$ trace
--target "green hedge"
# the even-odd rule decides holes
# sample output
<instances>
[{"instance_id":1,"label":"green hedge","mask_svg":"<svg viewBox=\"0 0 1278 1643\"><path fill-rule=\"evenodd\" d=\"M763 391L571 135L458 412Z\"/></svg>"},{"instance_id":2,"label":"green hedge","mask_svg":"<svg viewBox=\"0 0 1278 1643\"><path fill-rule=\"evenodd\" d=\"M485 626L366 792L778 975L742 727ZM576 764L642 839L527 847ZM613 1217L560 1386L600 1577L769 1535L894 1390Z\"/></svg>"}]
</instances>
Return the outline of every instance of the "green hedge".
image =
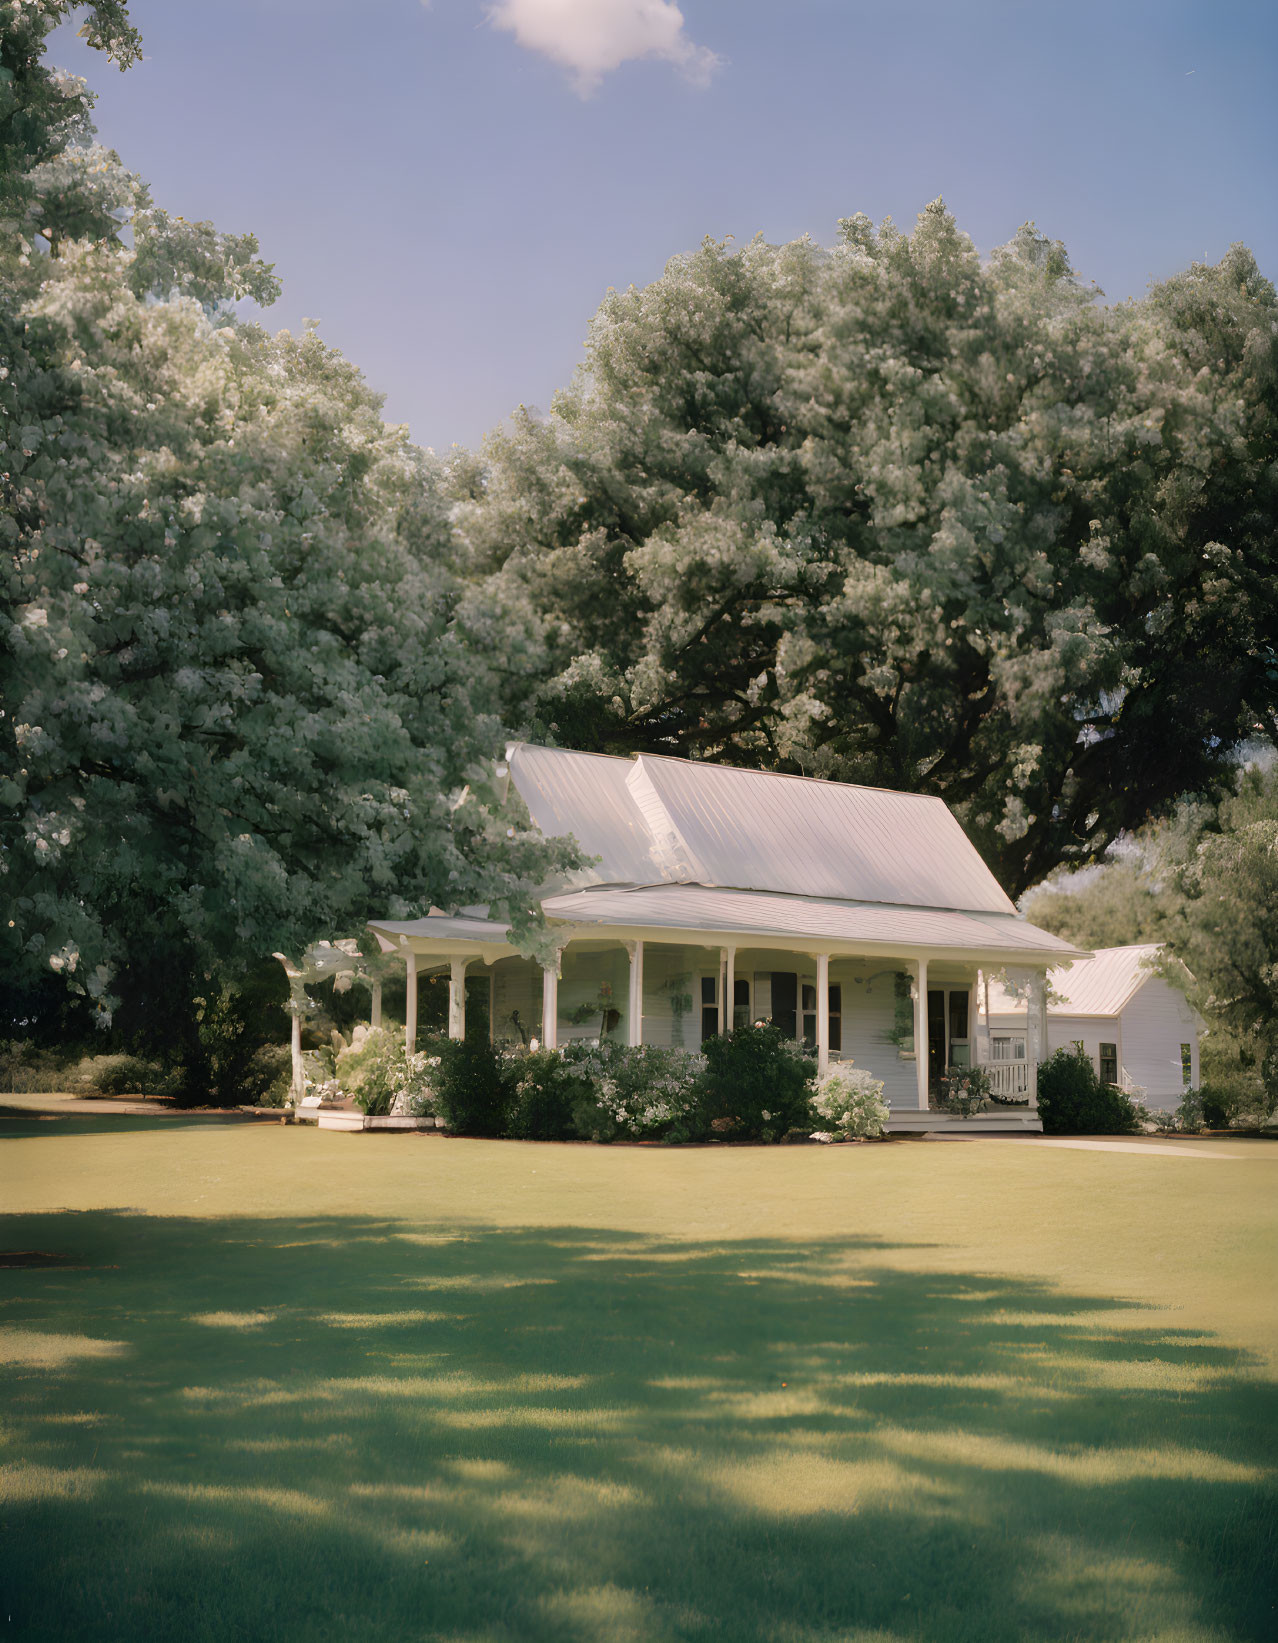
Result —
<instances>
[{"instance_id":1,"label":"green hedge","mask_svg":"<svg viewBox=\"0 0 1278 1643\"><path fill-rule=\"evenodd\" d=\"M1140 1131L1140 1116L1132 1101L1116 1087L1102 1082L1086 1052L1077 1048L1061 1048L1038 1068L1038 1108L1044 1132L1050 1134L1130 1134Z\"/></svg>"}]
</instances>

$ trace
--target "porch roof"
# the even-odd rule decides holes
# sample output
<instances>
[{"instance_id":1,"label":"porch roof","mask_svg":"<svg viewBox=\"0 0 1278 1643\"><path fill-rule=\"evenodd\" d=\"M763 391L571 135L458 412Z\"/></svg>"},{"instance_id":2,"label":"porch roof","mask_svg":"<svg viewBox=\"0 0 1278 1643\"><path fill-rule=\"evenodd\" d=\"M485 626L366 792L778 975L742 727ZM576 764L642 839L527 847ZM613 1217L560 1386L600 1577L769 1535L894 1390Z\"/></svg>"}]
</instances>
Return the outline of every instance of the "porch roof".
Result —
<instances>
[{"instance_id":1,"label":"porch roof","mask_svg":"<svg viewBox=\"0 0 1278 1643\"><path fill-rule=\"evenodd\" d=\"M584 889L548 897L542 904L547 917L577 924L739 934L761 937L780 936L877 947L997 952L1009 957L1086 958L1090 955L1013 914L956 911L951 909L857 902L691 885Z\"/></svg>"},{"instance_id":2,"label":"porch roof","mask_svg":"<svg viewBox=\"0 0 1278 1643\"><path fill-rule=\"evenodd\" d=\"M660 932L668 941L702 935L713 946L722 938L750 938L759 945L774 939L789 948L803 941L836 948L955 953L985 959L1057 962L1091 956L1014 915L960 912L941 908L890 906L692 885L672 884L626 888L606 887L568 891L545 898L542 908L552 924L637 935ZM384 951L407 948L442 953L481 949L485 960L513 953L507 924L485 918L477 908L453 917L434 911L425 918L407 921L375 921L370 925Z\"/></svg>"}]
</instances>

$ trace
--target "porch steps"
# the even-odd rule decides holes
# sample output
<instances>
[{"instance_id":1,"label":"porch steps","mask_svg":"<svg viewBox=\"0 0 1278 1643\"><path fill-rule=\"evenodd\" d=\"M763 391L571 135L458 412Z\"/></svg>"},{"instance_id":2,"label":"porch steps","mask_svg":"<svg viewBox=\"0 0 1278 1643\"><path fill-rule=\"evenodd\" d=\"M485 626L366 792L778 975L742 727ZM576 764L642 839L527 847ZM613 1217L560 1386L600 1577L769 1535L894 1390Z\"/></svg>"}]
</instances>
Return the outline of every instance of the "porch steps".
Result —
<instances>
[{"instance_id":1,"label":"porch steps","mask_svg":"<svg viewBox=\"0 0 1278 1643\"><path fill-rule=\"evenodd\" d=\"M433 1117L416 1117L404 1115L391 1115L368 1117L358 1110L338 1108L321 1108L313 1117L319 1128L346 1131L382 1130L403 1131L433 1130L438 1127ZM298 1114L302 1122L312 1115Z\"/></svg>"},{"instance_id":2,"label":"porch steps","mask_svg":"<svg viewBox=\"0 0 1278 1643\"><path fill-rule=\"evenodd\" d=\"M1001 1113L980 1113L965 1119L948 1113L907 1109L892 1109L887 1125L890 1134L923 1134L946 1133L959 1136L1042 1133L1042 1122L1037 1111L1012 1109Z\"/></svg>"}]
</instances>

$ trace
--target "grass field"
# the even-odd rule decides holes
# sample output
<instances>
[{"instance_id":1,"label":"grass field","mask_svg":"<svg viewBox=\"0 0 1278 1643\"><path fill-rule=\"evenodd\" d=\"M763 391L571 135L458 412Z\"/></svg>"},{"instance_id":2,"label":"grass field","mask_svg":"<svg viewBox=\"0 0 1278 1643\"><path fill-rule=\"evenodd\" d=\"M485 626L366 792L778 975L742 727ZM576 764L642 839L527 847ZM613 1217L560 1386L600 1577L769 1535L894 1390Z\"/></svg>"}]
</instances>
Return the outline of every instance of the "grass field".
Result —
<instances>
[{"instance_id":1,"label":"grass field","mask_svg":"<svg viewBox=\"0 0 1278 1643\"><path fill-rule=\"evenodd\" d=\"M1278 1145L1223 1143L1210 1156L1087 1152L994 1142L819 1148L614 1149L332 1133L218 1121L114 1118L0 1123L0 1247L57 1258L0 1272L4 1434L0 1619L13 1639L482 1643L993 1643L1077 1639L1211 1643L1276 1636L1274 1463Z\"/></svg>"}]
</instances>

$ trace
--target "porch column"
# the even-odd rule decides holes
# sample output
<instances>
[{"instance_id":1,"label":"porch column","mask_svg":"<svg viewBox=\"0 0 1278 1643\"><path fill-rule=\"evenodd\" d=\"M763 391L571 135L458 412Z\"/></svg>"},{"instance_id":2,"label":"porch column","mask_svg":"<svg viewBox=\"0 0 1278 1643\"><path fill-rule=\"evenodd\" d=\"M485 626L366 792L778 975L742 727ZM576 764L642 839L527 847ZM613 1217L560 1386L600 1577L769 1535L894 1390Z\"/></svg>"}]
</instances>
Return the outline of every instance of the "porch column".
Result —
<instances>
[{"instance_id":1,"label":"porch column","mask_svg":"<svg viewBox=\"0 0 1278 1643\"><path fill-rule=\"evenodd\" d=\"M465 979L468 960L464 958L453 958L451 962L449 988L449 1011L448 1034L451 1039L459 1040L465 1038Z\"/></svg>"},{"instance_id":2,"label":"porch column","mask_svg":"<svg viewBox=\"0 0 1278 1643\"><path fill-rule=\"evenodd\" d=\"M1037 1072L1039 1061L1046 1058L1047 1050L1046 1015L1046 974L1041 977L1034 975L1027 984L1027 1073L1029 1106L1031 1110L1037 1108Z\"/></svg>"},{"instance_id":3,"label":"porch column","mask_svg":"<svg viewBox=\"0 0 1278 1643\"><path fill-rule=\"evenodd\" d=\"M985 1031L985 1044L984 1053L986 1061L992 1061L992 1025L990 1013L990 989L989 974L988 970L982 970L979 978L983 996L983 1015Z\"/></svg>"},{"instance_id":4,"label":"porch column","mask_svg":"<svg viewBox=\"0 0 1278 1643\"><path fill-rule=\"evenodd\" d=\"M489 1043L495 1043L495 997L496 993L495 980L495 964L491 963L488 966L488 1004L489 1026Z\"/></svg>"},{"instance_id":5,"label":"porch column","mask_svg":"<svg viewBox=\"0 0 1278 1643\"><path fill-rule=\"evenodd\" d=\"M927 1029L927 961L921 958L915 962L916 980L916 992L914 1018L914 1029L918 1109L925 1112L929 1104L929 1051Z\"/></svg>"},{"instance_id":6,"label":"porch column","mask_svg":"<svg viewBox=\"0 0 1278 1643\"><path fill-rule=\"evenodd\" d=\"M722 1031L730 1034L734 1030L735 1014L734 994L735 990L735 948L728 948L723 951L725 956L723 990L724 995Z\"/></svg>"},{"instance_id":7,"label":"porch column","mask_svg":"<svg viewBox=\"0 0 1278 1643\"><path fill-rule=\"evenodd\" d=\"M551 1049L557 1048L557 1031L558 987L560 956L557 951L553 963L543 964L542 1039L543 1048Z\"/></svg>"},{"instance_id":8,"label":"porch column","mask_svg":"<svg viewBox=\"0 0 1278 1643\"><path fill-rule=\"evenodd\" d=\"M291 1050L292 1090L296 1101L300 1101L305 1092L305 1077L301 1043L301 1013L295 1006L292 1014L291 1029Z\"/></svg>"},{"instance_id":9,"label":"porch column","mask_svg":"<svg viewBox=\"0 0 1278 1643\"><path fill-rule=\"evenodd\" d=\"M379 1029L382 1024L382 981L378 978L371 981L371 1000L370 1025L375 1029Z\"/></svg>"},{"instance_id":10,"label":"porch column","mask_svg":"<svg viewBox=\"0 0 1278 1643\"><path fill-rule=\"evenodd\" d=\"M405 952L406 972L406 1006L405 1039L407 1054L415 1053L417 1032L418 992L417 954L411 949Z\"/></svg>"},{"instance_id":11,"label":"porch column","mask_svg":"<svg viewBox=\"0 0 1278 1643\"><path fill-rule=\"evenodd\" d=\"M644 944L642 940L624 942L629 958L628 1024L628 1044L633 1047L643 1045L643 970Z\"/></svg>"},{"instance_id":12,"label":"porch column","mask_svg":"<svg viewBox=\"0 0 1278 1643\"><path fill-rule=\"evenodd\" d=\"M829 984L828 980L829 954L817 953L816 959L817 1027L817 1045L818 1077L824 1077L829 1067Z\"/></svg>"},{"instance_id":13,"label":"porch column","mask_svg":"<svg viewBox=\"0 0 1278 1643\"><path fill-rule=\"evenodd\" d=\"M978 994L979 972L969 985L968 996L968 1021L969 1067L975 1067L981 1058L978 1051Z\"/></svg>"}]
</instances>

